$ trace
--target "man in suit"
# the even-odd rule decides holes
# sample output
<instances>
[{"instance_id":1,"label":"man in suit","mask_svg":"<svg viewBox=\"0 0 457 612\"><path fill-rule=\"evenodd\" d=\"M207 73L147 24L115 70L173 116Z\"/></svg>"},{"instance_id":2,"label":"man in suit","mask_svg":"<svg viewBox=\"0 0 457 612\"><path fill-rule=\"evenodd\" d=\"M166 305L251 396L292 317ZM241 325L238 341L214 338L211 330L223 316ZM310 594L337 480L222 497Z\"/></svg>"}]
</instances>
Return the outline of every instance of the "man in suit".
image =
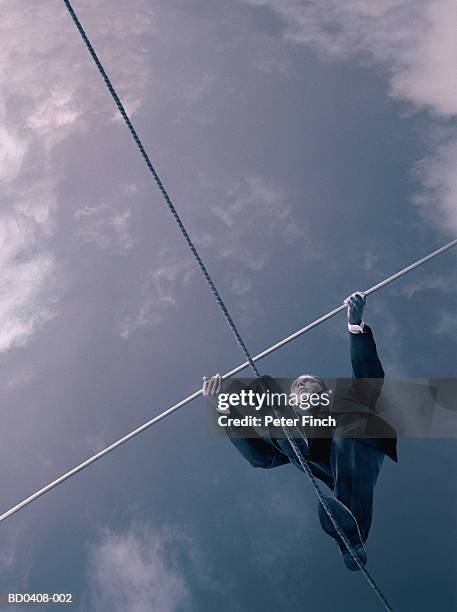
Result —
<instances>
[{"instance_id":1,"label":"man in suit","mask_svg":"<svg viewBox=\"0 0 457 612\"><path fill-rule=\"evenodd\" d=\"M374 489L385 454L397 462L395 431L376 412L376 402L382 389L384 374L371 329L363 322L363 313L367 298L360 292L356 292L346 299L353 379L348 388L336 389L331 405L326 409L327 413L338 417L337 425L328 437L309 437L303 429L294 431L293 435L296 445L315 476L326 484L333 491L333 496L325 496L334 516L355 550L360 564L364 565L367 559L364 543L368 536L372 520ZM230 426L225 428L230 441L252 466L267 469L290 463L302 468L294 450L286 438L272 435L260 435L254 428L244 427L240 436L240 430ZM337 542L345 564L351 570L358 570L359 566L348 551L323 507L319 502L318 512L321 525L325 532ZM298 395L324 392L326 388L323 380L317 376L303 373L292 384L291 392ZM210 379L203 378L203 395L217 405L217 398L221 390L221 376L217 374ZM273 391L280 389L272 378L263 376L261 381L254 381L252 388L268 388Z\"/></svg>"}]
</instances>

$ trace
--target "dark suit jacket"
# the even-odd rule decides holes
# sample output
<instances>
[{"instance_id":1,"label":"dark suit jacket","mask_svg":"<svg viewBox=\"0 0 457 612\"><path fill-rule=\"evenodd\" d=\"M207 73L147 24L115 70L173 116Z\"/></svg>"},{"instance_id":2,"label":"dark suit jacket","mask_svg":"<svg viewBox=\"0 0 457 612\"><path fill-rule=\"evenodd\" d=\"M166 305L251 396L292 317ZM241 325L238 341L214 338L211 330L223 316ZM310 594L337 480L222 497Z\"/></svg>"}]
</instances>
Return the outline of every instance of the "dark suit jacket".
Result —
<instances>
[{"instance_id":1,"label":"dark suit jacket","mask_svg":"<svg viewBox=\"0 0 457 612\"><path fill-rule=\"evenodd\" d=\"M376 410L376 403L382 390L384 379L384 372L377 351L371 327L365 325L364 334L357 334L349 333L351 362L353 375L351 384L340 383L336 387L331 405L324 411L320 410L318 415L333 414L337 419L338 424L332 436L359 437L366 437L374 439L376 445L392 459L397 462L397 455L396 448L397 438L395 430L382 417ZM310 450L313 455L319 455L319 459L325 459L330 451L326 447L326 441L321 439L310 439Z\"/></svg>"},{"instance_id":2,"label":"dark suit jacket","mask_svg":"<svg viewBox=\"0 0 457 612\"><path fill-rule=\"evenodd\" d=\"M318 415L335 414L339 426L333 431L333 436L344 435L348 437L373 436L376 445L392 459L397 460L395 430L376 413L376 402L383 386L384 372L378 356L376 346L371 329L366 324L362 335L349 333L351 360L353 373L352 384L344 388L336 388L331 405ZM240 432L229 427L225 430L233 444L239 451L254 467L271 468L291 462L299 465L293 452L285 441L274 437L262 437L252 428L243 428L243 437L239 437ZM309 450L307 454L309 459L330 465L331 438L325 437L309 438ZM275 387L275 381L270 377L263 377L269 387ZM301 446L301 441L297 437L296 442ZM236 391L231 386L228 391ZM255 381L254 386L259 384Z\"/></svg>"}]
</instances>

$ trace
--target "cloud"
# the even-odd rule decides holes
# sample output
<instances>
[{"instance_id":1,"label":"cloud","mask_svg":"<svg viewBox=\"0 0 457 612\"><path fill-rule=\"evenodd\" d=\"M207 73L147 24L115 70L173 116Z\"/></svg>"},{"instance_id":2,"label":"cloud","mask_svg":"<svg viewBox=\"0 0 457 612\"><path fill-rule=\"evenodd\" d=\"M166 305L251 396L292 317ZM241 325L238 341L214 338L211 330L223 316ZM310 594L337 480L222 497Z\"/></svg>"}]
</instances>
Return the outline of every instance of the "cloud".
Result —
<instances>
[{"instance_id":1,"label":"cloud","mask_svg":"<svg viewBox=\"0 0 457 612\"><path fill-rule=\"evenodd\" d=\"M421 181L424 189L414 197L414 201L420 208L429 223L446 230L451 230L455 233L457 229L457 130L450 129L433 148L433 152L418 162L415 166L414 172Z\"/></svg>"},{"instance_id":2,"label":"cloud","mask_svg":"<svg viewBox=\"0 0 457 612\"><path fill-rule=\"evenodd\" d=\"M189 551L189 542L170 530L153 529L143 524L138 524L121 533L105 531L97 544L92 547L89 565L89 576L91 584L91 605L89 609L137 612L172 612L181 608L190 596L186 581L178 562L178 549Z\"/></svg>"},{"instance_id":3,"label":"cloud","mask_svg":"<svg viewBox=\"0 0 457 612\"><path fill-rule=\"evenodd\" d=\"M195 271L195 263L190 260L180 261L170 253L169 249L165 248L159 254L157 267L149 273L140 288L139 295L132 295L134 305L126 305L117 325L119 335L126 340L138 329L151 328L157 326L162 320L171 307L177 304L180 289L189 283Z\"/></svg>"},{"instance_id":4,"label":"cloud","mask_svg":"<svg viewBox=\"0 0 457 612\"><path fill-rule=\"evenodd\" d=\"M307 235L305 229L295 221L292 209L287 200L287 194L283 189L262 176L250 176L227 190L223 203L212 206L211 213L217 222L212 229L211 234L198 233L198 241L202 246L214 248L219 257L235 260L249 271L255 272L263 268L269 256L270 246L269 239L274 239L290 246ZM246 292L246 278L237 284L239 293ZM253 240L253 236L263 237L261 241Z\"/></svg>"},{"instance_id":5,"label":"cloud","mask_svg":"<svg viewBox=\"0 0 457 612\"><path fill-rule=\"evenodd\" d=\"M432 131L435 125L440 125L441 140L434 135L430 138L430 154L415 167L415 176L423 185L414 199L428 215L435 227L457 230L457 183L455 169L457 165L457 134L451 121L457 116L457 85L455 74L457 59L457 38L455 31L457 20L457 3L453 0L377 0L350 0L344 3L337 0L243 0L246 4L271 10L281 18L283 37L292 44L301 44L315 48L326 61L337 61L354 57L360 61L380 64L389 74L389 95L410 105L412 110L425 110L429 112Z\"/></svg>"},{"instance_id":6,"label":"cloud","mask_svg":"<svg viewBox=\"0 0 457 612\"><path fill-rule=\"evenodd\" d=\"M71 136L91 128L94 120L110 122L114 116L114 108L62 3L32 3L25 8L12 0L0 0L2 19L0 23L0 83L2 87L2 99L0 107L0 183L4 215L0 218L0 322L0 351L25 343L54 314L59 288L55 285L60 273L57 260L47 240L56 232L55 218L58 205L58 184L62 177L54 161L55 147ZM137 43L139 37L153 29L152 14L143 0L115 7L109 2L92 3L85 0L77 3L83 20L88 26L121 92L126 94L126 105L134 112L141 104L148 72L144 55ZM115 241L126 251L132 244L128 230L129 210L112 213L108 221ZM87 238L89 231L86 227L82 234Z\"/></svg>"},{"instance_id":7,"label":"cloud","mask_svg":"<svg viewBox=\"0 0 457 612\"><path fill-rule=\"evenodd\" d=\"M57 198L55 182L52 177L40 178L28 181L26 179L19 184L15 183L7 190L12 210L16 216L25 218L29 224L34 226L34 230L30 235L45 237L52 235L54 228L54 214L57 209Z\"/></svg>"},{"instance_id":8,"label":"cloud","mask_svg":"<svg viewBox=\"0 0 457 612\"><path fill-rule=\"evenodd\" d=\"M373 247L369 247L365 253L364 254L363 263L363 267L365 271L371 271L376 265L378 261L378 257Z\"/></svg>"},{"instance_id":9,"label":"cloud","mask_svg":"<svg viewBox=\"0 0 457 612\"><path fill-rule=\"evenodd\" d=\"M436 276L428 276L419 280L406 283L405 285L400 288L391 289L393 295L400 295L405 296L409 299L413 297L420 292L430 290L438 290L444 293L452 293L455 289L455 284L448 276L441 275Z\"/></svg>"},{"instance_id":10,"label":"cloud","mask_svg":"<svg viewBox=\"0 0 457 612\"><path fill-rule=\"evenodd\" d=\"M416 36L407 35L412 44L406 44L399 58L395 59L395 47L386 54L392 62L393 67L392 90L393 95L410 100L418 106L423 106L444 117L451 117L457 115L457 86L454 79L457 56L457 38L455 34L455 25L457 21L457 4L452 0L443 0L425 3L422 15L418 15L417 22L422 21L416 32ZM402 15L402 28L408 25L411 30L412 26L408 21L408 15L405 11ZM416 3L410 3L409 9Z\"/></svg>"},{"instance_id":11,"label":"cloud","mask_svg":"<svg viewBox=\"0 0 457 612\"><path fill-rule=\"evenodd\" d=\"M0 352L4 352L13 346L23 345L43 323L52 318L54 294L52 290L53 284L52 280L55 273L55 261L51 254L39 248L34 250L35 228L24 215L0 216Z\"/></svg>"},{"instance_id":12,"label":"cloud","mask_svg":"<svg viewBox=\"0 0 457 612\"><path fill-rule=\"evenodd\" d=\"M204 104L205 100L215 90L218 79L214 74L207 72L202 73L186 72L180 79L178 84L182 106L178 111L176 117L173 122L175 126L179 126L180 122L186 123L190 120L198 124L203 127L207 127L216 121L217 115L214 109L208 104Z\"/></svg>"},{"instance_id":13,"label":"cloud","mask_svg":"<svg viewBox=\"0 0 457 612\"><path fill-rule=\"evenodd\" d=\"M457 314L453 311L446 310L442 310L438 316L437 324L433 331L434 334L440 336L445 336L450 339L455 340L456 336L455 332L457 329Z\"/></svg>"},{"instance_id":14,"label":"cloud","mask_svg":"<svg viewBox=\"0 0 457 612\"><path fill-rule=\"evenodd\" d=\"M8 182L12 180L17 176L21 169L26 150L26 143L19 138L10 130L8 130L5 124L0 125L0 182Z\"/></svg>"},{"instance_id":15,"label":"cloud","mask_svg":"<svg viewBox=\"0 0 457 612\"><path fill-rule=\"evenodd\" d=\"M128 208L122 211L110 205L104 203L96 206L91 206L87 205L77 210L74 215L79 224L77 232L80 239L85 242L95 243L99 247L103 249L108 249L117 246L124 254L134 246L134 241L129 230L129 221L131 212Z\"/></svg>"},{"instance_id":16,"label":"cloud","mask_svg":"<svg viewBox=\"0 0 457 612\"><path fill-rule=\"evenodd\" d=\"M193 195L196 209L199 213L201 222L195 225L192 232L196 244L207 261L223 260L224 277L232 294L239 297L245 297L249 295L249 299L242 299L237 301L237 321L247 326L254 322L262 311L262 305L253 292L257 273L273 262L278 249L296 248L296 243L300 243L300 254L305 258L314 258L316 251L309 232L297 218L290 200L291 196L287 189L268 178L261 175L252 175L223 188L223 178L215 182L205 176L205 194L201 197L197 190ZM203 209L200 205L201 201L207 202ZM205 251L209 251L210 255L205 255Z\"/></svg>"},{"instance_id":17,"label":"cloud","mask_svg":"<svg viewBox=\"0 0 457 612\"><path fill-rule=\"evenodd\" d=\"M56 301L60 292L58 282L60 278L58 266L54 255L46 244L46 240L53 232L53 213L56 207L56 199L53 181L39 178L23 186L14 181L4 180L3 197L3 208L5 212L0 219L0 353L16 346L22 346L48 321L54 317Z\"/></svg>"},{"instance_id":18,"label":"cloud","mask_svg":"<svg viewBox=\"0 0 457 612\"><path fill-rule=\"evenodd\" d=\"M70 135L90 128L95 114L98 122L105 117L112 121L115 109L106 92L94 65L71 21L63 4L43 3L31 4L25 9L12 0L0 0L2 19L0 26L1 47L0 52L0 81L3 90L0 118L0 156L2 171L10 180L20 168L27 154L37 145L48 151ZM132 112L141 105L148 73L146 60L142 46L138 44L139 36L154 29L152 14L144 0L136 0L128 6L121 5L114 7L111 2L101 1L95 6L89 0L81 0L78 4L78 11L109 69L110 74Z\"/></svg>"},{"instance_id":19,"label":"cloud","mask_svg":"<svg viewBox=\"0 0 457 612\"><path fill-rule=\"evenodd\" d=\"M284 35L290 41L315 47L327 58L338 59L362 53L387 64L391 74L391 94L421 107L426 107L438 115L449 117L457 113L457 89L453 77L457 55L457 39L455 35L455 24L457 20L457 6L453 0L439 0L432 2L405 0L352 0L343 3L337 0L317 1L289 0L243 0L250 5L268 7L279 14L285 26Z\"/></svg>"},{"instance_id":20,"label":"cloud","mask_svg":"<svg viewBox=\"0 0 457 612\"><path fill-rule=\"evenodd\" d=\"M29 5L25 11L13 0L0 0L3 18L0 27L2 46L0 53L0 82L7 83L6 98L18 97L23 110L23 130L35 132L41 136L69 135L69 128L80 129L81 125L76 124L89 120L83 116L100 105L103 115L109 107L109 116L114 117L114 108L106 93L89 56L67 13L63 4L42 3ZM153 16L145 0L136 0L128 6L121 5L114 7L112 3L105 0L94 5L89 0L81 0L77 8L82 20L109 69L110 74L122 93L127 94L127 103L136 106L141 103L148 72L142 47L137 42L141 35L154 30Z\"/></svg>"}]
</instances>

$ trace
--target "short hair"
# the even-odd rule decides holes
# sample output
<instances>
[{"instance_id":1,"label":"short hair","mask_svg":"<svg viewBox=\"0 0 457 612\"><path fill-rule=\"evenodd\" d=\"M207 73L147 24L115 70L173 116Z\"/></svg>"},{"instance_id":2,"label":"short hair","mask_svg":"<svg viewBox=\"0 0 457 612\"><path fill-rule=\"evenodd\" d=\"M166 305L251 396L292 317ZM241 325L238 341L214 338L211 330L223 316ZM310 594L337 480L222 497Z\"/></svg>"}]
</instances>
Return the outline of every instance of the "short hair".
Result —
<instances>
[{"instance_id":1,"label":"short hair","mask_svg":"<svg viewBox=\"0 0 457 612\"><path fill-rule=\"evenodd\" d=\"M323 379L318 376L310 374L303 374L294 380L291 387L291 393L298 395L300 395L303 390L306 383L311 381L316 383L320 386L322 391L326 390L326 386Z\"/></svg>"}]
</instances>

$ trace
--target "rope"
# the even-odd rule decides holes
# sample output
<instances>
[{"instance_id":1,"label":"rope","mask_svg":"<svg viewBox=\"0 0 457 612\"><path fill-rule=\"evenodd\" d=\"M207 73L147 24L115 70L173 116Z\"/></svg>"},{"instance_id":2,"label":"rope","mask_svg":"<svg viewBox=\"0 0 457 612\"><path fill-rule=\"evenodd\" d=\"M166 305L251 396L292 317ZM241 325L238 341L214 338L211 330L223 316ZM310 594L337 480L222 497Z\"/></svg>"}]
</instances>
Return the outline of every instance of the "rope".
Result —
<instances>
[{"instance_id":1,"label":"rope","mask_svg":"<svg viewBox=\"0 0 457 612\"><path fill-rule=\"evenodd\" d=\"M34 501L55 487L84 469L113 450L130 440L153 425L201 395L204 390L200 389L112 444L39 490L4 513L0 517L0 523ZM335 518L323 495L319 485L310 468L290 434L285 430L287 438L302 468L309 478L320 502L323 506L338 534L362 572L366 579L386 610L391 611L392 609L387 599L367 569L361 564L357 554ZM334 316L347 307L343 304L255 356L251 361L257 361ZM457 239L446 245L410 265L364 292L366 296L371 294L421 265L432 258L457 245ZM227 379L250 365L250 361L241 364L223 375L222 379Z\"/></svg>"},{"instance_id":2,"label":"rope","mask_svg":"<svg viewBox=\"0 0 457 612\"><path fill-rule=\"evenodd\" d=\"M360 559L346 535L340 526L329 505L307 461L303 456L293 437L290 434L287 427L283 426L283 430L289 443L293 450L303 470L309 478L316 494L320 502L324 508L334 527L338 535L341 539L366 579L368 583L379 599L385 609L389 612L393 610L386 597L370 573L361 562Z\"/></svg>"},{"instance_id":3,"label":"rope","mask_svg":"<svg viewBox=\"0 0 457 612\"><path fill-rule=\"evenodd\" d=\"M23 500L7 511L0 515L0 522L5 520L55 487L78 473L106 455L135 437L202 395L204 389L199 389L193 393L113 443L104 449L95 454L77 466ZM253 357L254 362L259 360L332 317L347 307L342 305L297 331ZM437 255L457 244L457 240L455 240L390 277L381 283L364 292L366 296L375 291ZM238 373L247 367L250 363L244 362L223 375L222 379L227 379Z\"/></svg>"},{"instance_id":4,"label":"rope","mask_svg":"<svg viewBox=\"0 0 457 612\"><path fill-rule=\"evenodd\" d=\"M72 6L68 0L63 0L67 9L102 77L112 97L138 148L140 153L181 233L199 267L225 318L256 377L260 379L260 374L248 350L230 313L187 231L171 199L149 157L126 110L109 78Z\"/></svg>"}]
</instances>

